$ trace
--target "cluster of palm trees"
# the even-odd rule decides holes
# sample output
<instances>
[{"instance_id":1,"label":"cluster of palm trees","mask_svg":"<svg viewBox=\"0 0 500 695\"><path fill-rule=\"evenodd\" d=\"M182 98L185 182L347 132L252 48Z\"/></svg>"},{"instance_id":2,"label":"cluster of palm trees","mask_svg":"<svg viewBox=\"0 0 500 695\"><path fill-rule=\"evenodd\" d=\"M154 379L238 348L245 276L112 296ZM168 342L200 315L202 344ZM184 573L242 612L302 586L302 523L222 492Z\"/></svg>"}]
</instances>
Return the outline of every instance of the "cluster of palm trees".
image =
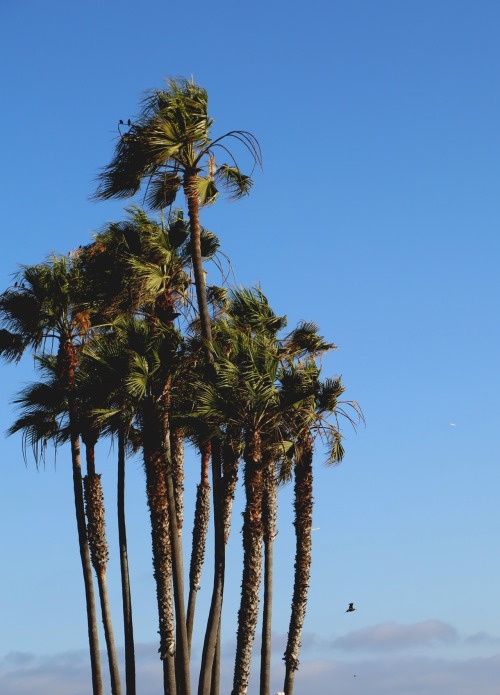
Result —
<instances>
[{"instance_id":1,"label":"cluster of palm trees","mask_svg":"<svg viewBox=\"0 0 500 695\"><path fill-rule=\"evenodd\" d=\"M259 144L250 133L238 130L212 140L205 90L190 81L170 80L166 89L147 94L139 117L119 139L112 162L101 172L96 198L129 197L145 187L143 200L156 216L137 206L128 208L126 220L109 224L88 244L69 254L19 269L13 285L0 295L0 353L5 360L19 360L26 350L33 352L40 377L15 398L20 415L9 431L22 433L24 449L31 447L40 461L48 444L70 443L78 537L85 588L93 690L94 695L103 692L92 567L96 577L113 695L122 694L106 581L108 555L101 481L95 465L95 447L99 437L113 437L117 443L118 521L125 650L125 692L136 694L132 603L128 564L125 507L126 456L142 454L150 520L164 695L191 695L191 646L196 604L211 514L214 526L214 570L212 596L199 671L198 695L219 695L221 621L225 579L225 550L231 528L231 510L239 475L243 480L246 500L242 533L244 554L232 695L247 693L263 575L263 603L260 694L269 695L274 544L279 484L294 479L295 575L285 662L284 692L292 695L307 601L311 556L313 450L318 436L325 442L329 461L341 461L343 454L338 418L362 416L355 402L341 402L343 388L340 379L321 379L320 357L335 346L323 340L314 324L303 322L287 334L285 318L275 315L261 289L206 287L202 262L217 256L219 240L200 225L199 209L215 200L221 187L237 198L248 193L252 183L227 147L231 139L248 153L254 165L260 164ZM185 582L182 541L183 515L184 446L187 441L199 451L200 463L189 574ZM187 215L173 205L180 190L186 195ZM218 153L228 156L231 164L217 164ZM84 447L86 474L82 472L81 443Z\"/></svg>"}]
</instances>

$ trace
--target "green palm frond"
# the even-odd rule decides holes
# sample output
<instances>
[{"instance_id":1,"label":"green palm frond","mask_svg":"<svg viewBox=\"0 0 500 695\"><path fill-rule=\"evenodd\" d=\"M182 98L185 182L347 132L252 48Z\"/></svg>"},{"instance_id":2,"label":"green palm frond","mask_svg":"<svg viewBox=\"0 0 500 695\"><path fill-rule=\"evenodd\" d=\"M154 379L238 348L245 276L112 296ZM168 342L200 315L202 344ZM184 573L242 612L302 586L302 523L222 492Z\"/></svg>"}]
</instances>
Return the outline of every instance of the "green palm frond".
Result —
<instances>
[{"instance_id":1,"label":"green palm frond","mask_svg":"<svg viewBox=\"0 0 500 695\"><path fill-rule=\"evenodd\" d=\"M213 258L219 249L220 247L220 242L217 236L213 233L209 231L202 227L200 235L200 240L201 252L202 258L207 259Z\"/></svg>"},{"instance_id":2,"label":"green palm frond","mask_svg":"<svg viewBox=\"0 0 500 695\"><path fill-rule=\"evenodd\" d=\"M219 192L215 183L212 178L198 176L196 179L196 187L200 204L202 206L213 204L219 195Z\"/></svg>"},{"instance_id":3,"label":"green palm frond","mask_svg":"<svg viewBox=\"0 0 500 695\"><path fill-rule=\"evenodd\" d=\"M226 164L221 164L215 173L215 180L226 190L227 190L231 199L237 200L249 194L254 182L249 176L242 174L238 168L234 166L230 166Z\"/></svg>"},{"instance_id":4,"label":"green palm frond","mask_svg":"<svg viewBox=\"0 0 500 695\"><path fill-rule=\"evenodd\" d=\"M145 201L150 209L155 210L161 210L172 205L176 198L178 192L181 186L181 178L175 173L169 172L164 170L156 172L149 182L145 196Z\"/></svg>"}]
</instances>

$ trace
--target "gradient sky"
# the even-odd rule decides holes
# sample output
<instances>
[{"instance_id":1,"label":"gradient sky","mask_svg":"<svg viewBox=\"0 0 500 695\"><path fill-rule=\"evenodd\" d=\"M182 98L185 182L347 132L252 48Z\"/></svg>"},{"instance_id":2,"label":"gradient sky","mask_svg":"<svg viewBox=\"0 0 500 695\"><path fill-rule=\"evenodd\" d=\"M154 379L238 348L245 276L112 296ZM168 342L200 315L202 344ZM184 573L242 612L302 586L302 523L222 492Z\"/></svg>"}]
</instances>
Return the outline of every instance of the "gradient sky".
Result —
<instances>
[{"instance_id":1,"label":"gradient sky","mask_svg":"<svg viewBox=\"0 0 500 695\"><path fill-rule=\"evenodd\" d=\"M262 145L264 165L250 197L239 203L220 202L203 213L203 224L218 234L239 284L260 284L276 312L288 316L290 327L302 319L315 321L339 349L324 361L324 375L342 374L347 396L361 403L367 423L355 433L345 424L345 460L335 469L324 468L321 450L317 454L313 575L296 695L314 692L373 695L493 695L500 679L499 536L499 297L500 71L498 41L500 6L495 0L370 0L250 3L89 0L83 3L0 0L0 59L3 66L1 122L2 287L7 287L19 263L30 264L88 242L104 222L124 218L122 202L90 203L96 175L111 157L118 119L135 118L142 91L163 86L166 76L191 76L208 90L215 135L237 128L253 131ZM25 467L19 438L2 439L0 478L0 693L10 695L85 695L90 683L83 592L73 508L69 452L63 449L38 472L30 456ZM139 460L130 462L127 501L140 688L143 695L158 693L155 602L143 475ZM281 690L283 642L289 614L293 560L290 488L281 493L276 575L274 690ZM234 653L234 634L240 582L240 497L234 518L225 613L223 692L228 692ZM97 463L103 474L112 547L109 571L117 640L121 645L115 521L115 452L104 443ZM29 357L18 367L1 367L0 430L4 433L15 416L9 400L33 376ZM189 454L185 545L190 539L196 458ZM207 566L199 599L199 620L203 623L210 592L210 572ZM351 615L343 611L352 600L359 609ZM217 269L209 267L209 281L217 282ZM196 633L194 651L200 650L201 631ZM258 678L248 692L257 693Z\"/></svg>"}]
</instances>

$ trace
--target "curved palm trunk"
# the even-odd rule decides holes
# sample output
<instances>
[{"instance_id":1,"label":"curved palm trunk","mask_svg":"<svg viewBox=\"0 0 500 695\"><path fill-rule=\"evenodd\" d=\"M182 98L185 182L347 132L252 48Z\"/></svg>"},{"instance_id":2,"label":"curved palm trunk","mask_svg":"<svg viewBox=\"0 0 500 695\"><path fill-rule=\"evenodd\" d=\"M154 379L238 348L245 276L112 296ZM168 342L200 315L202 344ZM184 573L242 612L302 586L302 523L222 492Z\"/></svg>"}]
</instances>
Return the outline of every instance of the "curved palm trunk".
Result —
<instances>
[{"instance_id":1,"label":"curved palm trunk","mask_svg":"<svg viewBox=\"0 0 500 695\"><path fill-rule=\"evenodd\" d=\"M128 553L125 514L125 449L126 435L125 428L121 427L118 436L118 456L117 507L119 539L123 613L125 652L125 667L126 689L127 695L136 695L135 655L132 606L128 562Z\"/></svg>"},{"instance_id":2,"label":"curved palm trunk","mask_svg":"<svg viewBox=\"0 0 500 695\"><path fill-rule=\"evenodd\" d=\"M91 563L86 528L81 465L80 444L78 425L78 409L77 402L73 394L76 364L77 363L76 350L70 338L60 341L58 353L59 369L61 380L68 385L68 405L74 498L80 553L86 598L87 620L92 677L93 695L102 695L103 691L96 612Z\"/></svg>"},{"instance_id":3,"label":"curved palm trunk","mask_svg":"<svg viewBox=\"0 0 500 695\"><path fill-rule=\"evenodd\" d=\"M244 562L240 609L239 608L235 668L232 695L245 695L249 685L252 649L257 624L262 563L262 541L263 537L262 514L263 484L263 470L260 438L257 432L253 434L248 440L244 457L245 467L246 508L244 513L243 534Z\"/></svg>"},{"instance_id":4,"label":"curved palm trunk","mask_svg":"<svg viewBox=\"0 0 500 695\"><path fill-rule=\"evenodd\" d=\"M101 607L101 611L107 649L112 695L121 695L121 685L110 610L106 576L106 569L108 558L108 547L105 530L105 513L103 499L103 494L100 475L96 474L93 464L94 454L94 445L86 445L87 462L92 461L88 474L84 479L84 495L88 524L87 528L91 559L97 578Z\"/></svg>"},{"instance_id":5,"label":"curved palm trunk","mask_svg":"<svg viewBox=\"0 0 500 695\"><path fill-rule=\"evenodd\" d=\"M310 437L301 443L301 454L294 468L295 481L294 492L296 547L294 585L288 639L284 657L286 669L284 685L284 691L286 695L292 695L293 691L295 673L299 665L300 640L305 617L309 585L311 558L312 540L311 536L313 500L312 487L313 478L312 469L313 447Z\"/></svg>"},{"instance_id":6,"label":"curved palm trunk","mask_svg":"<svg viewBox=\"0 0 500 695\"><path fill-rule=\"evenodd\" d=\"M264 489L263 512L264 538L264 587L262 633L260 684L260 695L270 695L271 644L272 609L273 593L273 556L274 540L277 534L277 483L273 460L266 461L264 472Z\"/></svg>"},{"instance_id":7,"label":"curved palm trunk","mask_svg":"<svg viewBox=\"0 0 500 695\"><path fill-rule=\"evenodd\" d=\"M143 449L146 478L146 488L151 524L154 576L156 584L159 624L160 645L159 650L160 658L163 662L164 680L164 695L176 695L175 650L175 630L172 585L172 565L169 516L168 509L166 473L161 443L161 425L155 417L153 405L150 401L145 406L143 416Z\"/></svg>"},{"instance_id":8,"label":"curved palm trunk","mask_svg":"<svg viewBox=\"0 0 500 695\"><path fill-rule=\"evenodd\" d=\"M191 648L195 609L197 594L199 590L205 555L206 541L208 530L210 515L209 461L211 449L210 442L201 444L201 481L197 488L197 494L193 530L193 538L189 579L190 585L187 613L187 631L189 650Z\"/></svg>"}]
</instances>

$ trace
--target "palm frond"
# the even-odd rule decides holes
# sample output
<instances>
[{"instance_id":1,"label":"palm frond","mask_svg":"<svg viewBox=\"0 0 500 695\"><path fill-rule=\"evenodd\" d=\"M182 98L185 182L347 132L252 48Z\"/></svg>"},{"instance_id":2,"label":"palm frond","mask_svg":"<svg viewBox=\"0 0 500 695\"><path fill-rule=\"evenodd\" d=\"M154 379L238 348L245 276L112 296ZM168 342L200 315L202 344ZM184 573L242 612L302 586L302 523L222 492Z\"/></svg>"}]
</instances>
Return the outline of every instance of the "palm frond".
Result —
<instances>
[{"instance_id":1,"label":"palm frond","mask_svg":"<svg viewBox=\"0 0 500 695\"><path fill-rule=\"evenodd\" d=\"M249 194L254 182L249 176L242 174L238 168L234 166L232 167L226 164L221 164L215 173L215 180L221 184L228 192L230 199L237 200Z\"/></svg>"}]
</instances>

